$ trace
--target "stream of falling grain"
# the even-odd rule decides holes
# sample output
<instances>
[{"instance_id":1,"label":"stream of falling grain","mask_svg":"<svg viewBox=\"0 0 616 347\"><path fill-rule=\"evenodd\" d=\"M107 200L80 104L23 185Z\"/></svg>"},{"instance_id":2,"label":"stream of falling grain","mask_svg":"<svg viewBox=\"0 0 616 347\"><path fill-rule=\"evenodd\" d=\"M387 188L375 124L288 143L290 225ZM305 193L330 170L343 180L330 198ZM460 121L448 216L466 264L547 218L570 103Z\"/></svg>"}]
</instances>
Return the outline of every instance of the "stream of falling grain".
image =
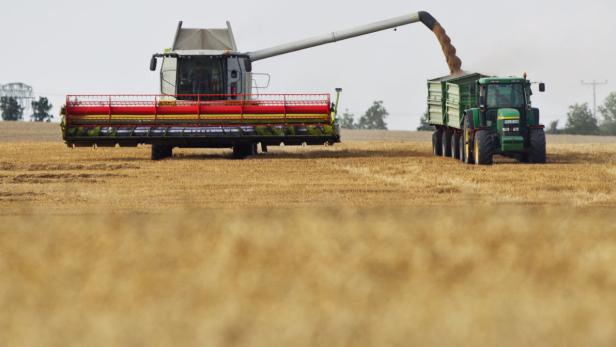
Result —
<instances>
[{"instance_id":1,"label":"stream of falling grain","mask_svg":"<svg viewBox=\"0 0 616 347\"><path fill-rule=\"evenodd\" d=\"M461 72L462 63L461 59L457 56L457 52L456 48L452 45L450 37L447 34L444 28L437 22L434 27L433 31L437 38L441 46L446 59L451 74L456 74Z\"/></svg>"}]
</instances>

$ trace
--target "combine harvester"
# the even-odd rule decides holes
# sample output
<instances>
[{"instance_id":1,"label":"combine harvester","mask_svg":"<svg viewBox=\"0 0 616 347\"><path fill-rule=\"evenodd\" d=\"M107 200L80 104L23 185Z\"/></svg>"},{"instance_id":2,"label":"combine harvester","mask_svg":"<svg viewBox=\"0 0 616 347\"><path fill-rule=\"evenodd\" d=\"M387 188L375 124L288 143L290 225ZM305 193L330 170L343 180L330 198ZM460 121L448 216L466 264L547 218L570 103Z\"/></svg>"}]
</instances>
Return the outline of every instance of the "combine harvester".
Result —
<instances>
[{"instance_id":1,"label":"combine harvester","mask_svg":"<svg viewBox=\"0 0 616 347\"><path fill-rule=\"evenodd\" d=\"M456 158L468 164L491 165L493 155L498 154L518 159L519 161L533 163L546 163L546 144L544 126L540 124L540 110L532 107L530 98L532 94L531 84L525 73L523 77L489 77L476 73L461 73L431 80L428 81L428 109L429 123L437 128L431 140L434 155ZM539 83L539 92L545 92L545 83Z\"/></svg>"},{"instance_id":2,"label":"combine harvester","mask_svg":"<svg viewBox=\"0 0 616 347\"><path fill-rule=\"evenodd\" d=\"M153 161L170 157L174 148L232 148L234 158L243 158L256 154L259 143L263 152L267 152L267 145L320 145L341 142L336 117L340 93L337 88L336 103L331 103L330 94L251 94L253 87L252 64L256 61L313 47L414 23L421 22L436 33L439 40L446 35L436 20L426 12L419 12L347 30L332 33L253 52L239 53L229 23L226 29L186 29L179 23L172 48L151 57L150 70L155 71L158 59L162 59L160 74L160 95L68 95L66 99L65 117L63 123L63 139L68 146L83 146L132 147L141 144L151 144ZM459 66L459 59L448 59L448 63ZM447 42L448 52L455 54L455 49Z\"/></svg>"}]
</instances>

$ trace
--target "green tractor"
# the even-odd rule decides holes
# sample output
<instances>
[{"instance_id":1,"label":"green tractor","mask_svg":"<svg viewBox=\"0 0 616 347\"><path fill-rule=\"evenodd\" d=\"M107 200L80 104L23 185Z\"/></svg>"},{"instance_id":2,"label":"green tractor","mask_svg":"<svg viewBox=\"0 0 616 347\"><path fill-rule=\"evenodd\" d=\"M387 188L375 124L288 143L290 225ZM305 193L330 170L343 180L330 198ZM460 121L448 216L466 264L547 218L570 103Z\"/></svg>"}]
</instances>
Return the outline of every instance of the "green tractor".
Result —
<instances>
[{"instance_id":1,"label":"green tractor","mask_svg":"<svg viewBox=\"0 0 616 347\"><path fill-rule=\"evenodd\" d=\"M544 126L540 124L539 109L532 107L530 98L532 94L531 83L526 77L489 77L475 73L466 73L461 75L449 76L428 80L428 114L430 124L436 128L432 138L433 155L456 158L467 164L490 165L493 161L493 155L497 154L513 158L525 163L546 163L546 144ZM545 85L539 82L539 92L545 92Z\"/></svg>"}]
</instances>

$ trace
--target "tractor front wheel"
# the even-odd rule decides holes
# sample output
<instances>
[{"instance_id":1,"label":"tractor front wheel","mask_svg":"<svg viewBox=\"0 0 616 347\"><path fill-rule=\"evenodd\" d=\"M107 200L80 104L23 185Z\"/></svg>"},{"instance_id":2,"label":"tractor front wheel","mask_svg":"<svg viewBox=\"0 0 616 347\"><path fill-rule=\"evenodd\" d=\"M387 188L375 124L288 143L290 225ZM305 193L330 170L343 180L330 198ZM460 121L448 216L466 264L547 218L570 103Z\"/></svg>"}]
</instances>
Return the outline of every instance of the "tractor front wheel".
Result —
<instances>
[{"instance_id":1,"label":"tractor front wheel","mask_svg":"<svg viewBox=\"0 0 616 347\"><path fill-rule=\"evenodd\" d=\"M530 145L529 152L526 154L525 161L531 163L546 163L546 142L544 129L530 129L529 136L529 141Z\"/></svg>"}]
</instances>

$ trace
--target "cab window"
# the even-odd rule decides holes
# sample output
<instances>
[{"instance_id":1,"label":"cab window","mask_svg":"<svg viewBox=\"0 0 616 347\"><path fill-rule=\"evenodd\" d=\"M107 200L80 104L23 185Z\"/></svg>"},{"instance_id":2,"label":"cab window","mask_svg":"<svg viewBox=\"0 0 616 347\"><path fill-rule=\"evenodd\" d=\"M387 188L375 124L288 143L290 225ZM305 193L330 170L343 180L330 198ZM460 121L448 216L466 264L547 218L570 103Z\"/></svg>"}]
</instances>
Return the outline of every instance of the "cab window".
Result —
<instances>
[{"instance_id":1,"label":"cab window","mask_svg":"<svg viewBox=\"0 0 616 347\"><path fill-rule=\"evenodd\" d=\"M520 108L525 106L525 102L524 89L523 85L518 83L519 84L492 84L487 86L487 108L502 108L506 107L515 108Z\"/></svg>"},{"instance_id":2,"label":"cab window","mask_svg":"<svg viewBox=\"0 0 616 347\"><path fill-rule=\"evenodd\" d=\"M178 70L178 81L177 94L224 94L223 75L223 64L221 59L214 59L207 57L184 57L179 59Z\"/></svg>"}]
</instances>

